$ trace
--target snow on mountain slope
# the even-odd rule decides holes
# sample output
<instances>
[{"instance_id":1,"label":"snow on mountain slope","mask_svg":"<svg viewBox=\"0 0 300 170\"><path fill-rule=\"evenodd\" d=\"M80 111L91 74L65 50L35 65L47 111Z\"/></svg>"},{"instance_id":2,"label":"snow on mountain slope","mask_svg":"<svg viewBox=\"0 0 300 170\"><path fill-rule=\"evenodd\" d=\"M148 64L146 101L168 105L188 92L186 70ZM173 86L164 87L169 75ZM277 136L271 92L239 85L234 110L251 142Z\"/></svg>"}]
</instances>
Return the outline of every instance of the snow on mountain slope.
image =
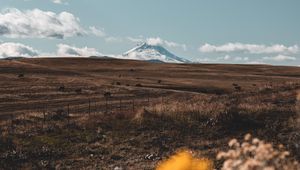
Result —
<instances>
[{"instance_id":1,"label":"snow on mountain slope","mask_svg":"<svg viewBox=\"0 0 300 170\"><path fill-rule=\"evenodd\" d=\"M188 63L191 61L178 57L167 50L163 47L158 45L150 45L146 43L144 43L134 48L123 54L123 58L129 59L140 60L150 60L150 61L154 60L158 60L163 62L178 63Z\"/></svg>"}]
</instances>

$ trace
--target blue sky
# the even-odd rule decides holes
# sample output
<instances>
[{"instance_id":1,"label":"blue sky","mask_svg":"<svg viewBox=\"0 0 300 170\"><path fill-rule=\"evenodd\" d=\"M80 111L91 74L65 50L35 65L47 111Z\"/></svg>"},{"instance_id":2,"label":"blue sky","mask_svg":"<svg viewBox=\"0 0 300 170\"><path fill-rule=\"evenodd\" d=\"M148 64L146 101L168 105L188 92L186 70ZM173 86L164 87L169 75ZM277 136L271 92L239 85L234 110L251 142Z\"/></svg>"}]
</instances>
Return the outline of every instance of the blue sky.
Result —
<instances>
[{"instance_id":1,"label":"blue sky","mask_svg":"<svg viewBox=\"0 0 300 170\"><path fill-rule=\"evenodd\" d=\"M158 43L177 55L194 61L218 63L262 63L282 65L300 65L300 51L299 47L300 41L300 0L253 0L249 1L233 0L189 0L185 1L179 0L90 0L86 1L78 0L0 0L0 41L4 50L9 47L13 51L3 52L0 47L0 54L7 56L31 51L30 55L34 54L43 55L66 55L71 51L78 55L101 54L121 54L135 46L140 41L149 41ZM67 23L62 25L56 25L57 22ZM21 21L16 23L16 18Z\"/></svg>"}]
</instances>

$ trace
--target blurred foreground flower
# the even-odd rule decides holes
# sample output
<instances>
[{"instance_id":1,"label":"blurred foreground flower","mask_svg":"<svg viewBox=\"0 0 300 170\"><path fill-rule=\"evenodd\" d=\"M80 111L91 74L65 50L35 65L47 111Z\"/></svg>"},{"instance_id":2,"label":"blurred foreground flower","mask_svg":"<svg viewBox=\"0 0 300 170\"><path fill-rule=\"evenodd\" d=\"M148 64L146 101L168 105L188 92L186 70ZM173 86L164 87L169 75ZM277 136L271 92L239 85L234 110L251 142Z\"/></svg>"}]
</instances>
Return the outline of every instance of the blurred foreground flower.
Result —
<instances>
[{"instance_id":1,"label":"blurred foreground flower","mask_svg":"<svg viewBox=\"0 0 300 170\"><path fill-rule=\"evenodd\" d=\"M193 158L192 154L188 151L181 151L167 160L159 164L156 170L213 170L213 162L205 158L201 159Z\"/></svg>"}]
</instances>

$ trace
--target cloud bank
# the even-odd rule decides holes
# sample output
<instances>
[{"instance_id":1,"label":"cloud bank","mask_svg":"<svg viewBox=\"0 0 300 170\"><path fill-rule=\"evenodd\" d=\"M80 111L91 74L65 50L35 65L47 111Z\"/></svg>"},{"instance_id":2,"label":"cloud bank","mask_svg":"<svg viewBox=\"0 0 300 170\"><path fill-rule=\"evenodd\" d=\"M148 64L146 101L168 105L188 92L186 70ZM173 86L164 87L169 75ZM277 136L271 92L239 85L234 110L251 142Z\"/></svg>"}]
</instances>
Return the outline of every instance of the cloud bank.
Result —
<instances>
[{"instance_id":1,"label":"cloud bank","mask_svg":"<svg viewBox=\"0 0 300 170\"><path fill-rule=\"evenodd\" d=\"M81 57L96 56L103 56L103 54L99 52L94 48L90 48L86 47L80 48L72 46L65 44L58 44L57 46L57 50L56 54L52 53L43 53L29 46L19 43L8 42L6 43L0 43L0 58L17 57L27 57L25 58L34 57L78 57L83 56Z\"/></svg>"},{"instance_id":2,"label":"cloud bank","mask_svg":"<svg viewBox=\"0 0 300 170\"><path fill-rule=\"evenodd\" d=\"M13 8L3 10L0 14L0 35L2 35L11 38L51 38L62 39L68 37L79 36L85 34L85 32L82 28L79 23L79 19L72 14L67 12L62 12L57 14L53 12L48 11L44 11L37 9L23 11Z\"/></svg>"},{"instance_id":3,"label":"cloud bank","mask_svg":"<svg viewBox=\"0 0 300 170\"><path fill-rule=\"evenodd\" d=\"M0 46L0 58L15 57L31 57L38 56L39 54L39 52L31 47L25 45L20 43L13 43L9 42L7 43L1 43Z\"/></svg>"},{"instance_id":4,"label":"cloud bank","mask_svg":"<svg viewBox=\"0 0 300 170\"><path fill-rule=\"evenodd\" d=\"M65 44L58 44L57 47L58 47L57 52L57 56L74 56L72 57L81 56L101 56L103 55L94 48L90 48L86 47L80 48L72 46Z\"/></svg>"},{"instance_id":5,"label":"cloud bank","mask_svg":"<svg viewBox=\"0 0 300 170\"><path fill-rule=\"evenodd\" d=\"M199 50L200 52L205 53L222 52L226 53L233 52L242 52L254 54L268 54L275 53L280 54L278 53L290 54L294 54L299 52L299 48L297 45L291 46L287 46L279 44L271 45L272 46L253 44L233 43L229 43L222 45L218 46L209 44L206 43L206 44L200 47Z\"/></svg>"},{"instance_id":6,"label":"cloud bank","mask_svg":"<svg viewBox=\"0 0 300 170\"><path fill-rule=\"evenodd\" d=\"M293 60L291 61L296 60L296 58L291 56L281 55L276 55L278 56L270 57L263 57L263 60L267 60L280 61Z\"/></svg>"}]
</instances>

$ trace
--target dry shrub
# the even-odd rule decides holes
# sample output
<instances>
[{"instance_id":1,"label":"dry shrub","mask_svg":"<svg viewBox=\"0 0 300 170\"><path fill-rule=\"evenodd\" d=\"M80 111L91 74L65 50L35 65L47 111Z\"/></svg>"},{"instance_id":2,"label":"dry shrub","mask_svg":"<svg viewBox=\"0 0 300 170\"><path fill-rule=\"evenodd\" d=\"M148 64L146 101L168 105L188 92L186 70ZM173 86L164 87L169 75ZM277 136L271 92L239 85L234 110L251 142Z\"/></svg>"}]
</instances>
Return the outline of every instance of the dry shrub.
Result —
<instances>
[{"instance_id":1,"label":"dry shrub","mask_svg":"<svg viewBox=\"0 0 300 170\"><path fill-rule=\"evenodd\" d=\"M297 95L296 110L296 117L297 118L293 119L293 124L295 124L297 128L299 128L300 130L300 92L299 90Z\"/></svg>"},{"instance_id":2,"label":"dry shrub","mask_svg":"<svg viewBox=\"0 0 300 170\"><path fill-rule=\"evenodd\" d=\"M213 119L224 113L228 112L228 100L221 97L217 97L205 95L199 95L197 96L189 96L187 99L183 97L174 99L176 97L169 99L164 99L163 102L157 103L154 106L150 107L149 112L153 113L157 115L166 117L168 119L179 121L206 121L209 119Z\"/></svg>"},{"instance_id":3,"label":"dry shrub","mask_svg":"<svg viewBox=\"0 0 300 170\"><path fill-rule=\"evenodd\" d=\"M218 153L217 158L219 160L224 160L223 167L222 165L222 170L237 170L235 169L244 170L273 170L277 169L284 170L296 170L300 168L300 164L288 157L290 153L284 150L283 146L281 145L277 148L273 147L273 145L269 143L265 143L265 142L256 138L252 138L250 134L247 134L244 138L243 143L239 143L236 139L232 139L228 144L231 149L225 152Z\"/></svg>"},{"instance_id":4,"label":"dry shrub","mask_svg":"<svg viewBox=\"0 0 300 170\"><path fill-rule=\"evenodd\" d=\"M140 123L142 123L145 118L146 114L146 110L142 109L138 109L135 114L133 118L133 121Z\"/></svg>"},{"instance_id":5,"label":"dry shrub","mask_svg":"<svg viewBox=\"0 0 300 170\"><path fill-rule=\"evenodd\" d=\"M294 99L294 94L291 92L288 93L280 92L273 93L267 94L255 94L244 97L240 97L239 100L238 109L243 113L250 114L256 116L262 115L263 116L270 113L287 113L294 112L294 110L292 106L294 104L290 101L293 97Z\"/></svg>"},{"instance_id":6,"label":"dry shrub","mask_svg":"<svg viewBox=\"0 0 300 170\"><path fill-rule=\"evenodd\" d=\"M158 102L154 105L141 112L139 112L138 117L151 116L151 118L161 118L165 120L173 121L190 124L194 122L198 124L200 122L205 125L222 127L229 128L228 126L232 126L232 128L238 129L257 126L258 128L261 122L256 121L257 116L263 116L270 112L274 110L274 107L268 103L263 105L254 98L247 98L252 101L246 101L242 103L236 100L239 96L235 96L225 95L221 96L207 95L191 95L189 96L174 96L167 98L163 98L162 102Z\"/></svg>"},{"instance_id":7,"label":"dry shrub","mask_svg":"<svg viewBox=\"0 0 300 170\"><path fill-rule=\"evenodd\" d=\"M265 113L269 113L271 111L276 109L276 105L269 103L262 103L258 104L254 103L243 103L239 104L238 108L242 111L244 111L249 114L254 114Z\"/></svg>"}]
</instances>

